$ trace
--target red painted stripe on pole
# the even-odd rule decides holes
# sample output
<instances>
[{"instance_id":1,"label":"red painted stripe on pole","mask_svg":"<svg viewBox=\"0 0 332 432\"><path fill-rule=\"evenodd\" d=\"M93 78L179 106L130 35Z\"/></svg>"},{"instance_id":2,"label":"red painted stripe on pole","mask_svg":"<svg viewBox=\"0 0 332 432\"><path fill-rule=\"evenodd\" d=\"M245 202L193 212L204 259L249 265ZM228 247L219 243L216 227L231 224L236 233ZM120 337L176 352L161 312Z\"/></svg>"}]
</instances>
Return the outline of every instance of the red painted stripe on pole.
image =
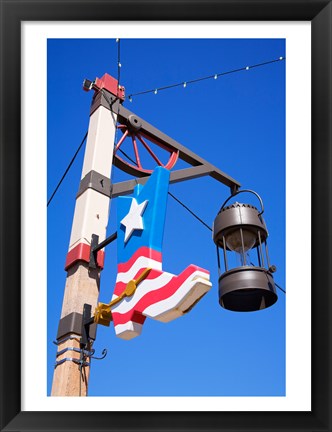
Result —
<instances>
[{"instance_id":1,"label":"red painted stripe on pole","mask_svg":"<svg viewBox=\"0 0 332 432\"><path fill-rule=\"evenodd\" d=\"M69 251L66 258L65 266L65 270L68 271L69 268L79 261L83 261L89 263L90 261L90 245L88 245L84 243L79 243L79 244ZM105 268L104 267L104 258L105 254L104 251L98 251L97 254L97 266L101 269Z\"/></svg>"}]
</instances>

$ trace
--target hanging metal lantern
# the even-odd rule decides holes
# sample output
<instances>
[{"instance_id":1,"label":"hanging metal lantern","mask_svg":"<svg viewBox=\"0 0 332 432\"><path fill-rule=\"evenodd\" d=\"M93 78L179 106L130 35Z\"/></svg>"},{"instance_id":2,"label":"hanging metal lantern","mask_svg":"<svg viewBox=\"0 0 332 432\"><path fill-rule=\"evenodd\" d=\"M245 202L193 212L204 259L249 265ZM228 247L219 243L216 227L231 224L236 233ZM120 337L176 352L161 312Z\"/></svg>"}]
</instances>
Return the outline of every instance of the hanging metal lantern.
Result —
<instances>
[{"instance_id":1,"label":"hanging metal lantern","mask_svg":"<svg viewBox=\"0 0 332 432\"><path fill-rule=\"evenodd\" d=\"M217 247L219 275L219 304L226 309L242 312L261 310L273 305L278 299L272 273L276 272L276 267L270 264L267 245L268 232L262 216L264 209L262 199L256 192L249 190L241 190L230 196L224 203L214 221L213 228L213 239ZM236 202L226 207L229 200L243 191L254 194L260 201L261 211L252 205ZM219 248L223 249L224 267L225 271L221 275ZM252 255L256 249L255 257Z\"/></svg>"}]
</instances>

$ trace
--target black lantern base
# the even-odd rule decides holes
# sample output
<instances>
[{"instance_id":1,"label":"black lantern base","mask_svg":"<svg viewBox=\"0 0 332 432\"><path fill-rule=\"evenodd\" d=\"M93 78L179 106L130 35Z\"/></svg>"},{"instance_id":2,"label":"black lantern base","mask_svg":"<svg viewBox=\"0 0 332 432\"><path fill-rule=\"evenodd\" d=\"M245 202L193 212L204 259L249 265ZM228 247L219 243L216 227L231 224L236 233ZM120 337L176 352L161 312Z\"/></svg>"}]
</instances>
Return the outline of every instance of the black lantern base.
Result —
<instances>
[{"instance_id":1,"label":"black lantern base","mask_svg":"<svg viewBox=\"0 0 332 432\"><path fill-rule=\"evenodd\" d=\"M241 312L247 312L261 310L272 306L278 299L275 286L272 275L264 268L258 267L249 267L246 266L233 269L220 276L219 281L219 302L222 307L229 310Z\"/></svg>"}]
</instances>

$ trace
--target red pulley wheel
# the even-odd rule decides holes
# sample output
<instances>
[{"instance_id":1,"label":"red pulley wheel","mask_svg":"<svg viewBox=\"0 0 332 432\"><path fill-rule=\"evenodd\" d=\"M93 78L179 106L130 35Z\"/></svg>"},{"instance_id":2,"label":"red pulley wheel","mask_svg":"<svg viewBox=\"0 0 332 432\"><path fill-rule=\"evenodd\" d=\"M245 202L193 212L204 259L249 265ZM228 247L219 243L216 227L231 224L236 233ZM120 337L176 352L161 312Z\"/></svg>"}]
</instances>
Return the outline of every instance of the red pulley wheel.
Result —
<instances>
[{"instance_id":1,"label":"red pulley wheel","mask_svg":"<svg viewBox=\"0 0 332 432\"><path fill-rule=\"evenodd\" d=\"M114 164L120 169L134 176L141 177L149 175L153 172L153 169L144 168L139 153L139 148L144 148L157 165L169 169L173 168L178 159L179 151L173 148L167 146L148 136L139 130L135 131L131 130L130 131L126 125L117 125L118 129L120 129L123 134L122 136L116 145L114 152ZM127 141L131 141L135 156L135 161L127 161L119 155L119 148ZM169 154L168 159L166 163L161 162L153 149L153 148L157 147L162 149ZM152 144L152 147L147 141L148 139Z\"/></svg>"}]
</instances>

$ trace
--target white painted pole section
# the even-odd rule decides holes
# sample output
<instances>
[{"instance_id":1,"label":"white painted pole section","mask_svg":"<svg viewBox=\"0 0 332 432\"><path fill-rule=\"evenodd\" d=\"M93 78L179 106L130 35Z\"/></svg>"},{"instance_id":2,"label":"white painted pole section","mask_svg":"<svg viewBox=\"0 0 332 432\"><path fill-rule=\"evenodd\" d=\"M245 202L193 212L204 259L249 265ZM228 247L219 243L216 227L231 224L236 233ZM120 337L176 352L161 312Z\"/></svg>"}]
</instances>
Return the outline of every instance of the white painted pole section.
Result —
<instances>
[{"instance_id":1,"label":"white painted pole section","mask_svg":"<svg viewBox=\"0 0 332 432\"><path fill-rule=\"evenodd\" d=\"M101 105L91 114L82 174L82 179L92 170L108 178L111 176L117 116ZM89 187L77 198L76 202L69 248L70 252L77 244L84 243L90 246L92 233L99 236L99 242L105 239L110 207L110 198ZM81 260L74 263L68 270L61 315L61 319L73 313L82 314L84 303L90 304L93 312L98 303L100 282L100 268L91 269L87 262ZM82 375L77 364L71 360L60 364L55 368L52 389L52 396L87 396L90 366L83 366ZM56 361L58 362L66 358L79 359L81 354L71 348L80 348L80 335L74 335L74 338L64 342L60 342L58 346L58 352L69 347L69 350L57 356Z\"/></svg>"},{"instance_id":2,"label":"white painted pole section","mask_svg":"<svg viewBox=\"0 0 332 432\"><path fill-rule=\"evenodd\" d=\"M69 250L73 249L77 244L82 243L90 245L92 233L99 236L99 243L105 239L109 213L110 199L106 196L92 189L87 189L84 193L77 198L76 202L73 222L70 241Z\"/></svg>"},{"instance_id":3,"label":"white painted pole section","mask_svg":"<svg viewBox=\"0 0 332 432\"><path fill-rule=\"evenodd\" d=\"M114 139L116 128L116 115L101 105L91 116L81 178L82 179L92 170L109 178L111 177L114 145ZM73 223L69 246L69 251L78 244L83 243L90 244L92 234L98 235L100 242L104 240L106 236L106 229L108 221L110 200L108 197L92 189L87 189L76 201Z\"/></svg>"},{"instance_id":4,"label":"white painted pole section","mask_svg":"<svg viewBox=\"0 0 332 432\"><path fill-rule=\"evenodd\" d=\"M94 170L105 176L110 176L110 171L112 166L114 139L116 127L115 121L117 117L116 114L107 109L103 106L100 106L90 117L89 129L81 178L85 178L83 177L92 170Z\"/></svg>"}]
</instances>

